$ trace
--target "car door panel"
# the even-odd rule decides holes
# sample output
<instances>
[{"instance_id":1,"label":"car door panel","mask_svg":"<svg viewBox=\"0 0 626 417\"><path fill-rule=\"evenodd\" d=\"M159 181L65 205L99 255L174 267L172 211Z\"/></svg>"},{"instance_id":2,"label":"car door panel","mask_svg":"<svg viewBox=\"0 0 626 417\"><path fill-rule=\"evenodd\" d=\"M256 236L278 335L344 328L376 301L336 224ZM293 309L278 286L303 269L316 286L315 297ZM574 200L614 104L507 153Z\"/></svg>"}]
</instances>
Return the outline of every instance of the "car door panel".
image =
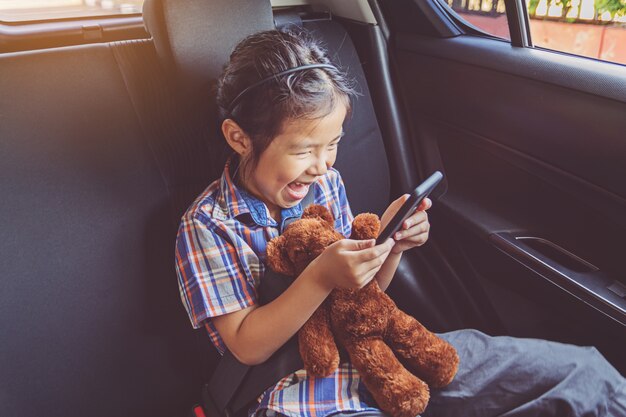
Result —
<instances>
[{"instance_id":1,"label":"car door panel","mask_svg":"<svg viewBox=\"0 0 626 417\"><path fill-rule=\"evenodd\" d=\"M623 136L626 131L626 67L544 51L512 47L508 42L466 35L443 40L404 33L396 38L394 53L398 76L412 128L417 156L425 170L444 169L446 176L446 192L436 203L440 208L433 213L433 226L440 224L449 229L456 242L467 255L467 260L479 277L500 317L513 334L555 338L560 340L600 345L608 356L624 370L624 362L618 352L626 339L626 300L619 294L626 280L623 273L626 245L622 242L626 227L626 141Z\"/></svg>"}]
</instances>

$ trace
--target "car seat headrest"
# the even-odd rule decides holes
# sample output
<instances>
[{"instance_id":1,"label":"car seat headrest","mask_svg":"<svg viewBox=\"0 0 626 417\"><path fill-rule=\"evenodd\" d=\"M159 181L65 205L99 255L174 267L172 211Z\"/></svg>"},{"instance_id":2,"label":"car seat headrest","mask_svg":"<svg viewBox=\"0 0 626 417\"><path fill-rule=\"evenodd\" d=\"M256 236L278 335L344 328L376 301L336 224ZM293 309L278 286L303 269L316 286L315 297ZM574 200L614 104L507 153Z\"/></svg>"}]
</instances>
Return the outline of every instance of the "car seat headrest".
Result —
<instances>
[{"instance_id":1,"label":"car seat headrest","mask_svg":"<svg viewBox=\"0 0 626 417\"><path fill-rule=\"evenodd\" d=\"M274 24L277 29L283 29L288 27L292 27L303 28L303 23L299 13L288 10L279 10L273 13Z\"/></svg>"},{"instance_id":2,"label":"car seat headrest","mask_svg":"<svg viewBox=\"0 0 626 417\"><path fill-rule=\"evenodd\" d=\"M198 86L209 82L219 76L234 47L241 39L253 33L274 28L272 12L270 0L145 0L143 8L144 19L148 32L152 35L157 52L166 69L172 72L177 80L187 85Z\"/></svg>"}]
</instances>

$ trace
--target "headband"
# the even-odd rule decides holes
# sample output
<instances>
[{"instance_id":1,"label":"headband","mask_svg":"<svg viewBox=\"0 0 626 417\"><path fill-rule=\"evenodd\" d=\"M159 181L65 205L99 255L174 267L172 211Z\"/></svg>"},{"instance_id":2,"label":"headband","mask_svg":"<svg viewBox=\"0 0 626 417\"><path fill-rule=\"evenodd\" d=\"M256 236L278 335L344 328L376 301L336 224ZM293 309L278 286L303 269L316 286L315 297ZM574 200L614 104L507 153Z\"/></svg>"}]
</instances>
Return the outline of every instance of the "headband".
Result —
<instances>
[{"instance_id":1,"label":"headband","mask_svg":"<svg viewBox=\"0 0 626 417\"><path fill-rule=\"evenodd\" d=\"M328 64L310 64L291 68L286 70L269 76L249 86L239 93L232 101L228 108L229 113L232 111L244 95L255 88L271 80L287 74L307 70L309 69L322 68L337 70L335 66Z\"/></svg>"}]
</instances>

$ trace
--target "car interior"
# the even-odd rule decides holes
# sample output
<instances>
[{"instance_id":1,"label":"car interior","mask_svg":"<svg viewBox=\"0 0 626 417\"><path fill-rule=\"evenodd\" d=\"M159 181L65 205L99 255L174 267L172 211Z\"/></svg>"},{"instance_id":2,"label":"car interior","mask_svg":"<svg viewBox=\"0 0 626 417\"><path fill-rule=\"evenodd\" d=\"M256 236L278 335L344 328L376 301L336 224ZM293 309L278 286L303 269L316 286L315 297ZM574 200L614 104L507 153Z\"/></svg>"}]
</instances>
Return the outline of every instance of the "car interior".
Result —
<instances>
[{"instance_id":1,"label":"car interior","mask_svg":"<svg viewBox=\"0 0 626 417\"><path fill-rule=\"evenodd\" d=\"M179 219L194 198L221 174L226 148L220 135L214 100L214 85L235 44L250 33L293 25L305 29L324 42L331 60L355 80L359 93L347 122L335 167L342 173L353 213L382 213L389 203L439 169L445 178L431 196L429 243L405 255L388 292L400 308L437 333L471 327L489 334L539 338L596 347L622 374L626 373L626 243L626 66L533 48L524 31L524 16L513 1L506 1L512 41L498 39L464 23L440 0L273 0L145 0L142 16L74 19L0 26L0 190L3 198L0 249L2 255L0 416L186 416L194 404L202 403L202 387L210 381L219 360L203 329L193 330L179 297L174 262L174 245ZM218 413L241 412L225 403Z\"/></svg>"}]
</instances>

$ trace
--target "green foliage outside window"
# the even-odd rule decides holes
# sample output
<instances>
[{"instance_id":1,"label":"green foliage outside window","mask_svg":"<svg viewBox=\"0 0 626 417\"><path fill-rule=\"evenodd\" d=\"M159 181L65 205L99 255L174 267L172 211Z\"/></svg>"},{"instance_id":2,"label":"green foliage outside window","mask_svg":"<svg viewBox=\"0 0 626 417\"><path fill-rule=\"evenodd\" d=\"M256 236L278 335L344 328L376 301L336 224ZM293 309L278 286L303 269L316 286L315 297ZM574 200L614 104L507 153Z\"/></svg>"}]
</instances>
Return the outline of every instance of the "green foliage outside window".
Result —
<instances>
[{"instance_id":1,"label":"green foliage outside window","mask_svg":"<svg viewBox=\"0 0 626 417\"><path fill-rule=\"evenodd\" d=\"M599 14L606 12L610 12L612 20L616 17L622 16L626 16L626 0L595 0L595 5L596 9Z\"/></svg>"}]
</instances>

